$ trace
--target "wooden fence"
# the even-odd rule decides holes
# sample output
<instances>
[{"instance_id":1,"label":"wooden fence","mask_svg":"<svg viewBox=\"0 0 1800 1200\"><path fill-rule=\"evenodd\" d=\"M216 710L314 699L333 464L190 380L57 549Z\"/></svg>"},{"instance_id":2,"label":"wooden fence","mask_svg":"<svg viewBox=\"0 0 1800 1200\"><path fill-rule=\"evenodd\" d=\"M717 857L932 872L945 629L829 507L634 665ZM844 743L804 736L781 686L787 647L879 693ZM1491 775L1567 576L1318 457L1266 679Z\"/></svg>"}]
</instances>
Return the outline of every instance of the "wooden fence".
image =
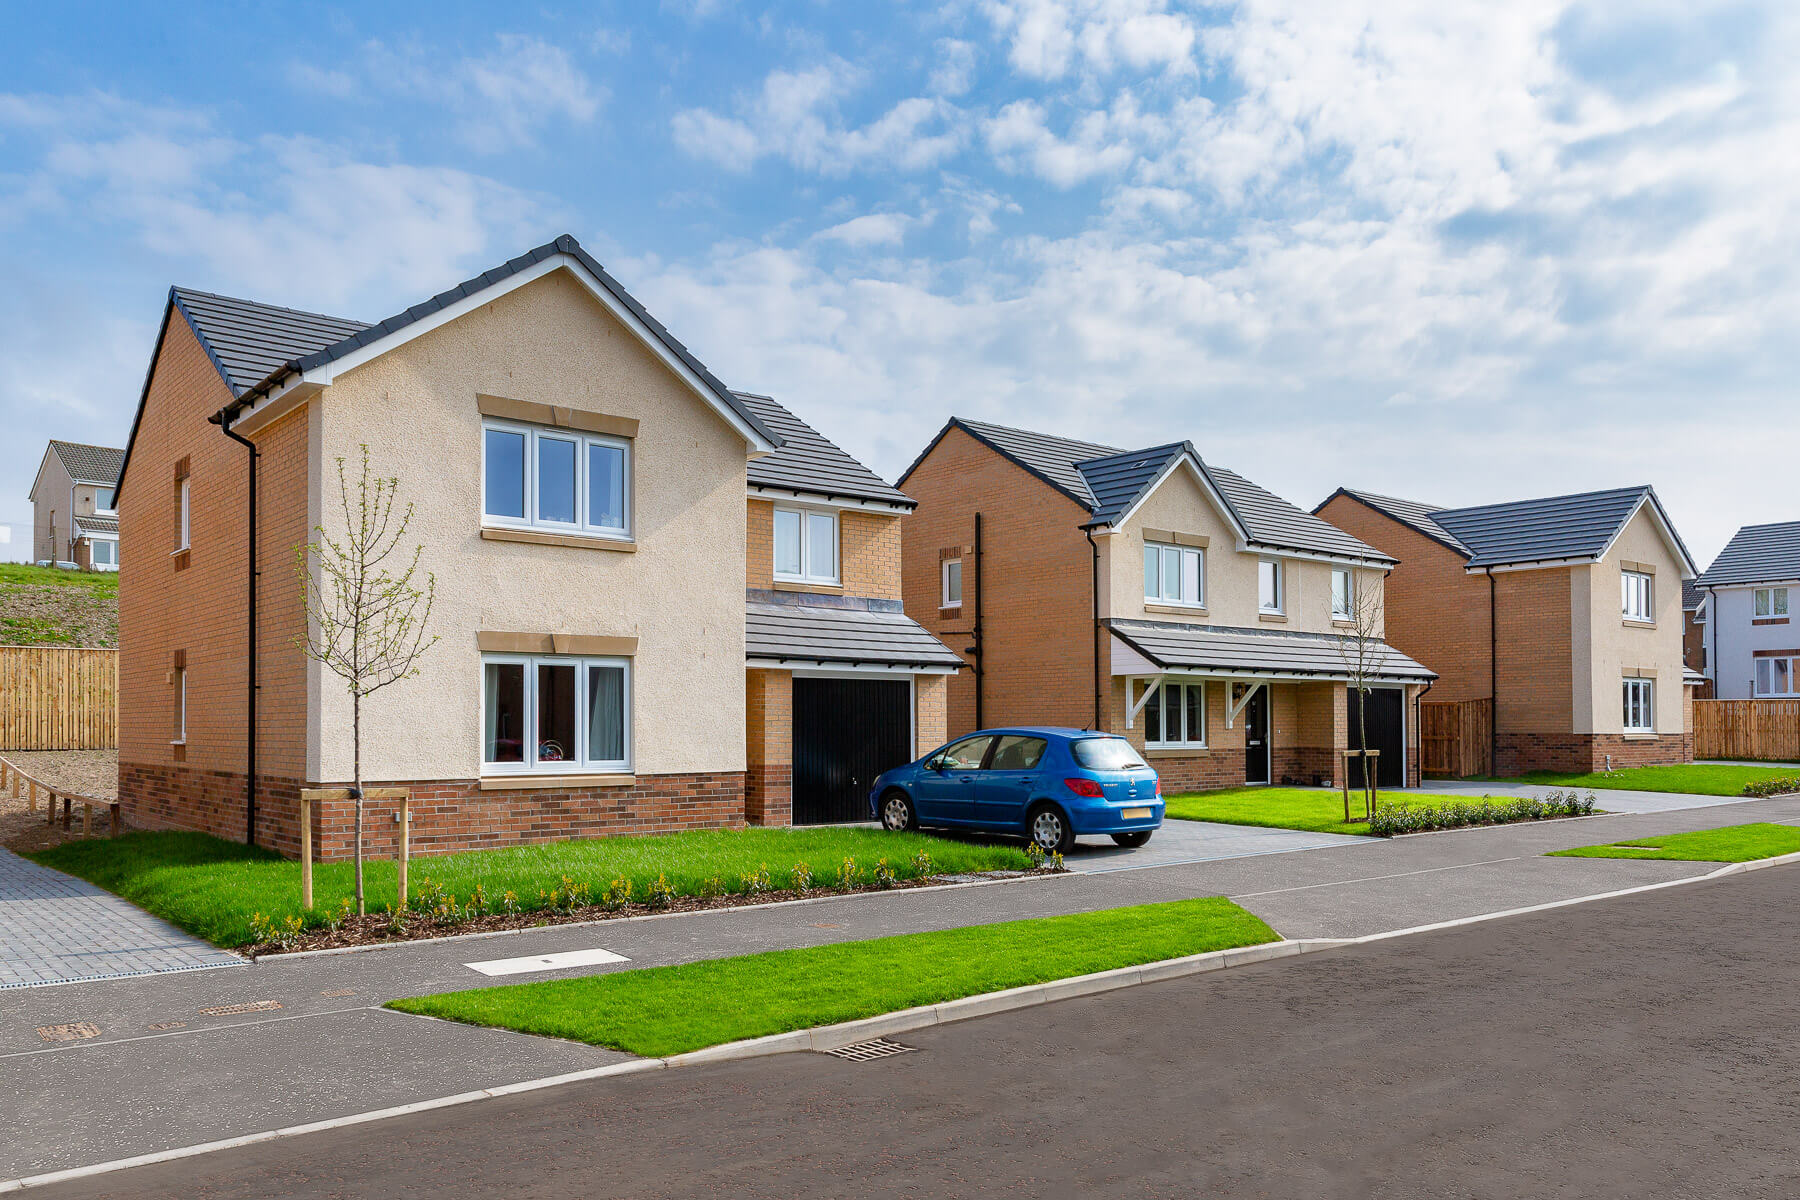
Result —
<instances>
[{"instance_id":1,"label":"wooden fence","mask_svg":"<svg viewBox=\"0 0 1800 1200\"><path fill-rule=\"evenodd\" d=\"M1429 776L1464 778L1491 775L1492 703L1489 698L1457 702L1424 702L1420 704L1421 724L1422 774Z\"/></svg>"},{"instance_id":2,"label":"wooden fence","mask_svg":"<svg viewBox=\"0 0 1800 1200\"><path fill-rule=\"evenodd\" d=\"M1800 699L1739 699L1735 700L1695 700L1694 705L1694 753L1696 758L1753 759L1800 762Z\"/></svg>"},{"instance_id":3,"label":"wooden fence","mask_svg":"<svg viewBox=\"0 0 1800 1200\"><path fill-rule=\"evenodd\" d=\"M116 649L89 648L0 646L0 749L30 750L109 749L117 746L118 665Z\"/></svg>"}]
</instances>

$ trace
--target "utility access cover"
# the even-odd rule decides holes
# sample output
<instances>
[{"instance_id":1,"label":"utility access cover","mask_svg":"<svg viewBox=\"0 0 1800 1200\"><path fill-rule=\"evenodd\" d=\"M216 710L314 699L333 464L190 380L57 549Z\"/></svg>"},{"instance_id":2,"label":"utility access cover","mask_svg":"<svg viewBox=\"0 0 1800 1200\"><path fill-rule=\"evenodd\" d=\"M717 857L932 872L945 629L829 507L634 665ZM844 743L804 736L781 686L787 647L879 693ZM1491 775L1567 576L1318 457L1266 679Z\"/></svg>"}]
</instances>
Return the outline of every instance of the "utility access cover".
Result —
<instances>
[{"instance_id":1,"label":"utility access cover","mask_svg":"<svg viewBox=\"0 0 1800 1200\"><path fill-rule=\"evenodd\" d=\"M917 1048L882 1038L878 1038L823 1051L825 1053L854 1062L861 1062L911 1052Z\"/></svg>"}]
</instances>

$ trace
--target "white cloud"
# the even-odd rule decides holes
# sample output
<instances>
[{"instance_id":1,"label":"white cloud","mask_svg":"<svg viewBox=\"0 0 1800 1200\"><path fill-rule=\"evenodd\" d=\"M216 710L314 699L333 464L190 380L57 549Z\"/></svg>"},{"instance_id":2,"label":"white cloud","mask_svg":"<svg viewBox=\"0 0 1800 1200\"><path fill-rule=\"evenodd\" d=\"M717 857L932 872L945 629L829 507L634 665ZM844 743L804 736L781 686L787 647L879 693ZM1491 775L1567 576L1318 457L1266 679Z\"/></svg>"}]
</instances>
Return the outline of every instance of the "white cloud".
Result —
<instances>
[{"instance_id":1,"label":"white cloud","mask_svg":"<svg viewBox=\"0 0 1800 1200\"><path fill-rule=\"evenodd\" d=\"M838 242L857 248L880 245L898 245L915 219L900 213L876 213L857 217L828 228L818 235L821 239Z\"/></svg>"},{"instance_id":2,"label":"white cloud","mask_svg":"<svg viewBox=\"0 0 1800 1200\"><path fill-rule=\"evenodd\" d=\"M929 78L929 88L932 92L946 96L960 96L969 91L974 82L978 53L976 46L971 42L954 38L940 38L935 44L936 59Z\"/></svg>"},{"instance_id":3,"label":"white cloud","mask_svg":"<svg viewBox=\"0 0 1800 1200\"><path fill-rule=\"evenodd\" d=\"M1194 22L1184 14L1169 12L1165 0L986 0L982 7L996 31L1009 38L1008 57L1014 68L1027 77L1048 80L1062 79L1079 65L1095 75L1108 75L1120 69L1190 73L1197 69L1193 56L1198 34Z\"/></svg>"},{"instance_id":4,"label":"white cloud","mask_svg":"<svg viewBox=\"0 0 1800 1200\"><path fill-rule=\"evenodd\" d=\"M984 124L986 145L1007 170L1028 171L1064 189L1098 176L1118 174L1137 160L1143 147L1163 140L1167 127L1161 119L1141 112L1129 91L1117 95L1111 108L1082 111L1071 121L1066 137L1055 134L1048 126L1049 114L1045 106L1033 100L1014 100Z\"/></svg>"}]
</instances>

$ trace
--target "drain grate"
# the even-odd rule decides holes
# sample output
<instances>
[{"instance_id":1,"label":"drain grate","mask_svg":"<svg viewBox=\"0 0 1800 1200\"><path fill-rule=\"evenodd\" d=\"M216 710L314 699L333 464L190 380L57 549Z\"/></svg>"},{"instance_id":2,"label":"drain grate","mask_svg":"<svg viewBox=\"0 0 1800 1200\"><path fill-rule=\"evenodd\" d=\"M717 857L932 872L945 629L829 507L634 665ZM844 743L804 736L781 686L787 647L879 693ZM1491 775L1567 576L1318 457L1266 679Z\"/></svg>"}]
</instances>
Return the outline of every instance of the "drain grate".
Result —
<instances>
[{"instance_id":1,"label":"drain grate","mask_svg":"<svg viewBox=\"0 0 1800 1200\"><path fill-rule=\"evenodd\" d=\"M90 1023L83 1022L67 1024L42 1026L36 1028L37 1033L45 1042L69 1042L90 1039L100 1036L102 1029Z\"/></svg>"},{"instance_id":2,"label":"drain grate","mask_svg":"<svg viewBox=\"0 0 1800 1200\"><path fill-rule=\"evenodd\" d=\"M175 1020L155 1023L148 1025L147 1028L152 1031L165 1031L186 1028L188 1023L184 1021Z\"/></svg>"},{"instance_id":3,"label":"drain grate","mask_svg":"<svg viewBox=\"0 0 1800 1200\"><path fill-rule=\"evenodd\" d=\"M355 990L342 988L335 988L321 991L319 996L330 998L342 998L354 996L357 994Z\"/></svg>"},{"instance_id":4,"label":"drain grate","mask_svg":"<svg viewBox=\"0 0 1800 1200\"><path fill-rule=\"evenodd\" d=\"M198 1010L201 1015L214 1016L236 1015L246 1013L281 1009L284 1005L272 999L212 1007L203 1007Z\"/></svg>"},{"instance_id":5,"label":"drain grate","mask_svg":"<svg viewBox=\"0 0 1800 1200\"><path fill-rule=\"evenodd\" d=\"M825 1053L854 1062L862 1062L914 1051L916 1048L883 1038L878 1038L824 1051Z\"/></svg>"}]
</instances>

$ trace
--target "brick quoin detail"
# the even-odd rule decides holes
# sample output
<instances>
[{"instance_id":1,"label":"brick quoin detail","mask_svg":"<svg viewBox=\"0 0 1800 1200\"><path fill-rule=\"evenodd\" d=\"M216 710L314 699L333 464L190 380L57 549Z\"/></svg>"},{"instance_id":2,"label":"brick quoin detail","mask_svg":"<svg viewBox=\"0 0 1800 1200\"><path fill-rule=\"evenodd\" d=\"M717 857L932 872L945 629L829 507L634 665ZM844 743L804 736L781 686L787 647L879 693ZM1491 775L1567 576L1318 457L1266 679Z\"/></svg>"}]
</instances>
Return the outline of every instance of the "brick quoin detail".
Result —
<instances>
[{"instance_id":1,"label":"brick quoin detail","mask_svg":"<svg viewBox=\"0 0 1800 1200\"><path fill-rule=\"evenodd\" d=\"M696 829L742 828L746 779L740 772L640 776L634 786L481 791L478 780L388 781L368 785L411 789L412 853L419 856L619 834L654 834ZM239 773L121 763L121 805L134 827L192 829L242 841L245 778ZM265 777L259 786L258 841L289 857L298 857L298 780ZM344 860L354 856L354 804L347 799L316 805L315 854L320 861ZM390 858L398 851L397 801L371 801L365 805L365 854Z\"/></svg>"}]
</instances>

